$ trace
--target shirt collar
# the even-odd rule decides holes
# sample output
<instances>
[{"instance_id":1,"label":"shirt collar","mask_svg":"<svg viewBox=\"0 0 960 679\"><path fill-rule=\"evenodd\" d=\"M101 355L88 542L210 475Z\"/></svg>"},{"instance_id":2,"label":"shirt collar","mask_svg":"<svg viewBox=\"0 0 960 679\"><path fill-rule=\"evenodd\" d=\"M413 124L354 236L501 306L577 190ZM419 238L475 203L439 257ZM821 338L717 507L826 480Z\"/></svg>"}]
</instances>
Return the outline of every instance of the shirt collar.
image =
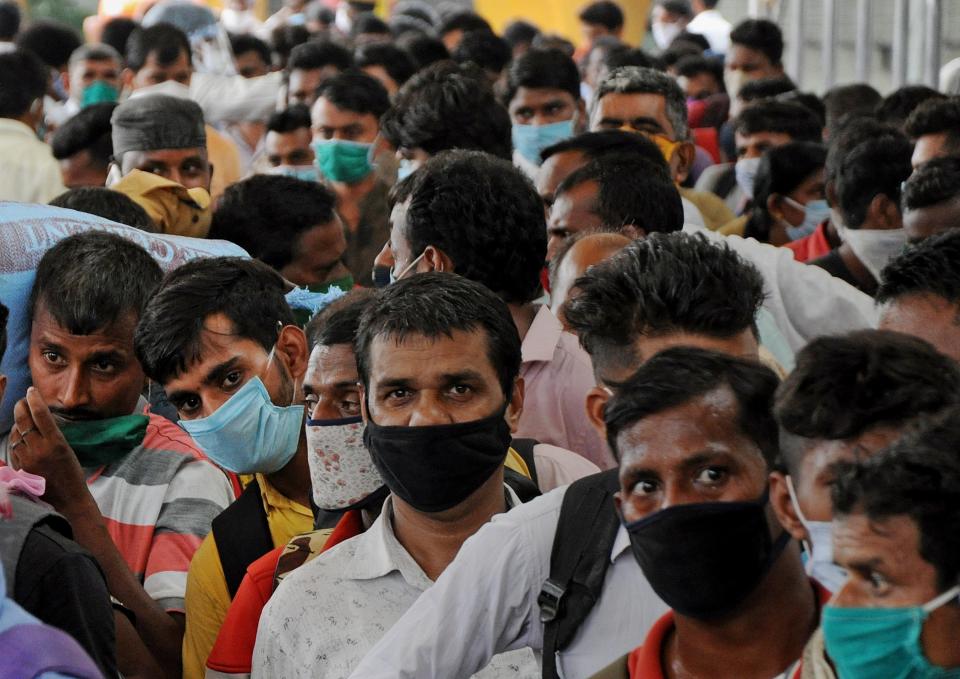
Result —
<instances>
[{"instance_id":1,"label":"shirt collar","mask_svg":"<svg viewBox=\"0 0 960 679\"><path fill-rule=\"evenodd\" d=\"M311 509L287 497L274 488L263 474L258 473L255 475L260 491L261 498L263 502L264 508L268 515L273 511L283 511L288 510L304 516L313 517Z\"/></svg>"},{"instance_id":2,"label":"shirt collar","mask_svg":"<svg viewBox=\"0 0 960 679\"><path fill-rule=\"evenodd\" d=\"M629 535L626 529L621 523L618 529L611 551L610 560L611 564L615 562L615 561L631 548Z\"/></svg>"},{"instance_id":3,"label":"shirt collar","mask_svg":"<svg viewBox=\"0 0 960 679\"><path fill-rule=\"evenodd\" d=\"M541 305L522 343L521 349L523 362L544 361L551 361L563 331L562 325L546 305Z\"/></svg>"}]
</instances>

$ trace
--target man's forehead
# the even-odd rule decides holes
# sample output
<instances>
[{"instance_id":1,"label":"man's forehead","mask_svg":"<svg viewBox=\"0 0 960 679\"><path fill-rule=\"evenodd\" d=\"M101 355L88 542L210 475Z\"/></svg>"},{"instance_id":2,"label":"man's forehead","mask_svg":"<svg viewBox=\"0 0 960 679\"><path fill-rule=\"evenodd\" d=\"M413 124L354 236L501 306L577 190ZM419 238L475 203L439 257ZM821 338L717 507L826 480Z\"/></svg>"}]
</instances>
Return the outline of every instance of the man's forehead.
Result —
<instances>
[{"instance_id":1,"label":"man's forehead","mask_svg":"<svg viewBox=\"0 0 960 679\"><path fill-rule=\"evenodd\" d=\"M431 336L418 332L399 333L389 332L376 335L371 342L371 365L374 370L393 373L408 368L421 374L432 367L442 372L448 372L452 364L456 364L459 368L479 370L492 367L489 361L486 332L480 328L466 330L452 330L448 333L440 332ZM413 354L418 354L430 360L425 364L405 365L403 361L394 360L401 356L406 360L413 359Z\"/></svg>"},{"instance_id":2,"label":"man's forehead","mask_svg":"<svg viewBox=\"0 0 960 679\"><path fill-rule=\"evenodd\" d=\"M35 341L41 338L65 342L78 349L81 344L114 345L125 348L132 346L134 333L138 320L138 314L132 310L122 314L116 319L91 333L83 334L74 334L69 328L62 325L50 311L41 297L37 302L33 317L31 336Z\"/></svg>"},{"instance_id":3,"label":"man's forehead","mask_svg":"<svg viewBox=\"0 0 960 679\"><path fill-rule=\"evenodd\" d=\"M666 120L666 101L664 95L650 92L633 92L627 93L613 92L603 96L598 102L597 107L601 118L608 115L616 117L624 117L628 120L641 117L647 117L656 119L668 125L670 121Z\"/></svg>"},{"instance_id":4,"label":"man's forehead","mask_svg":"<svg viewBox=\"0 0 960 679\"><path fill-rule=\"evenodd\" d=\"M557 88L541 88L519 87L510 103L510 109L525 105L539 105L546 102L560 99L569 102L574 101L574 97L570 93L565 90Z\"/></svg>"}]
</instances>

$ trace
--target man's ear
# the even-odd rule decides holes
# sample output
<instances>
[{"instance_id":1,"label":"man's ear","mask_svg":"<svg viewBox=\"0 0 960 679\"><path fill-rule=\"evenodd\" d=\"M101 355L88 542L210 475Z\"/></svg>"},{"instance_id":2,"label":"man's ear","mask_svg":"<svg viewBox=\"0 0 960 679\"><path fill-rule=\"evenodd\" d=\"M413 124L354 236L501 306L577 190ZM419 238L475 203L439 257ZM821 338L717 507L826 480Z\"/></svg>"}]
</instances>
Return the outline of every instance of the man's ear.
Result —
<instances>
[{"instance_id":1,"label":"man's ear","mask_svg":"<svg viewBox=\"0 0 960 679\"><path fill-rule=\"evenodd\" d=\"M425 248L423 258L416 268L417 273L424 273L432 271L447 272L454 273L454 267L452 259L439 249L431 245Z\"/></svg>"},{"instance_id":2,"label":"man's ear","mask_svg":"<svg viewBox=\"0 0 960 679\"><path fill-rule=\"evenodd\" d=\"M675 149L674 153L678 159L677 167L674 178L677 183L683 183L687 178L692 170L695 161L696 153L696 148L694 144L688 140L679 144Z\"/></svg>"},{"instance_id":3,"label":"man's ear","mask_svg":"<svg viewBox=\"0 0 960 679\"><path fill-rule=\"evenodd\" d=\"M588 419L603 440L606 441L606 428L604 420L604 414L606 405L610 398L609 392L603 387L596 386L589 390L586 396L586 410Z\"/></svg>"},{"instance_id":4,"label":"man's ear","mask_svg":"<svg viewBox=\"0 0 960 679\"><path fill-rule=\"evenodd\" d=\"M781 206L782 198L779 194L774 193L769 195L766 202L767 212L776 218L780 219L783 215L783 211Z\"/></svg>"},{"instance_id":5,"label":"man's ear","mask_svg":"<svg viewBox=\"0 0 960 679\"><path fill-rule=\"evenodd\" d=\"M506 410L505 418L510 427L512 433L516 433L523 410L523 406L525 391L525 384L522 377L516 377Z\"/></svg>"},{"instance_id":6,"label":"man's ear","mask_svg":"<svg viewBox=\"0 0 960 679\"><path fill-rule=\"evenodd\" d=\"M648 235L644 228L634 224L628 224L622 226L620 229L620 233L631 240L637 240L645 238Z\"/></svg>"},{"instance_id":7,"label":"man's ear","mask_svg":"<svg viewBox=\"0 0 960 679\"><path fill-rule=\"evenodd\" d=\"M295 325L288 325L281 328L276 344L278 358L284 362L285 366L295 383L301 383L306 371L309 355L307 338L303 330Z\"/></svg>"},{"instance_id":8,"label":"man's ear","mask_svg":"<svg viewBox=\"0 0 960 679\"><path fill-rule=\"evenodd\" d=\"M808 540L809 537L795 510L785 476L782 472L774 471L769 474L769 498L770 504L781 525L797 540Z\"/></svg>"}]
</instances>

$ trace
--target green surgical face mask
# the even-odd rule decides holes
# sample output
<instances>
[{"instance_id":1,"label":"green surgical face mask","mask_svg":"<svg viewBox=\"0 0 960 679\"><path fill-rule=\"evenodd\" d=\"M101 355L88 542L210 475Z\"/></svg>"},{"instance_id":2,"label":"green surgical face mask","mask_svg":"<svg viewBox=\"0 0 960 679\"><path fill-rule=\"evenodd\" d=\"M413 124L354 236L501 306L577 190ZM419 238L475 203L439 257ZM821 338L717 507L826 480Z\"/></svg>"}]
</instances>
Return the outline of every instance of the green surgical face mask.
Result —
<instances>
[{"instance_id":1,"label":"green surgical face mask","mask_svg":"<svg viewBox=\"0 0 960 679\"><path fill-rule=\"evenodd\" d=\"M64 422L59 425L61 432L75 453L82 467L91 468L103 466L120 460L143 442L149 420L147 415L135 414L106 419Z\"/></svg>"},{"instance_id":2,"label":"green surgical face mask","mask_svg":"<svg viewBox=\"0 0 960 679\"><path fill-rule=\"evenodd\" d=\"M363 143L341 140L321 140L312 142L316 160L316 164L325 178L331 181L346 183L356 183L368 176L373 170L369 157L372 149L372 144Z\"/></svg>"},{"instance_id":3,"label":"green surgical face mask","mask_svg":"<svg viewBox=\"0 0 960 679\"><path fill-rule=\"evenodd\" d=\"M107 102L116 102L119 98L119 91L113 85L101 80L96 80L84 89L80 103L81 109L89 106L95 104Z\"/></svg>"}]
</instances>

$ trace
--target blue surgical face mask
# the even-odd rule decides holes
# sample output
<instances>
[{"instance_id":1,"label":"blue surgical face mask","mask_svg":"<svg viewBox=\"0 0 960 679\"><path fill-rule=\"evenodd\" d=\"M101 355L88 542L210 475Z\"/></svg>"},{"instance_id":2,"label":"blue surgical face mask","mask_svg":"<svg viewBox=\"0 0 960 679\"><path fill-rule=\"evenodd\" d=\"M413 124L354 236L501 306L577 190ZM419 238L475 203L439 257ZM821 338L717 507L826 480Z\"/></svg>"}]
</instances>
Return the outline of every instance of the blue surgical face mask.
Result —
<instances>
[{"instance_id":1,"label":"blue surgical face mask","mask_svg":"<svg viewBox=\"0 0 960 679\"><path fill-rule=\"evenodd\" d=\"M804 515L799 505L792 478L787 474L786 481L791 501L798 518L807 532L809 538L803 542L807 557L805 566L807 574L817 580L829 592L834 593L840 590L847 578L846 570L835 563L833 556L832 533L832 522L809 521Z\"/></svg>"},{"instance_id":2,"label":"blue surgical face mask","mask_svg":"<svg viewBox=\"0 0 960 679\"><path fill-rule=\"evenodd\" d=\"M805 237L813 233L820 224L830 217L830 207L826 200L822 199L811 201L804 205L786 196L784 200L793 207L804 212L804 220L798 227L784 220L788 238L792 241Z\"/></svg>"},{"instance_id":3,"label":"blue surgical face mask","mask_svg":"<svg viewBox=\"0 0 960 679\"><path fill-rule=\"evenodd\" d=\"M960 594L959 584L923 606L888 608L844 608L828 605L823 608L822 625L826 649L841 679L875 679L879 677L888 677L900 679L955 679L960 677L960 668L949 669L935 666L924 655L920 639L924 624L930 613L953 600Z\"/></svg>"},{"instance_id":4,"label":"blue surgical face mask","mask_svg":"<svg viewBox=\"0 0 960 679\"><path fill-rule=\"evenodd\" d=\"M414 161L406 158L402 158L399 163L397 177L398 182L405 179L415 172L416 168Z\"/></svg>"},{"instance_id":5,"label":"blue surgical face mask","mask_svg":"<svg viewBox=\"0 0 960 679\"><path fill-rule=\"evenodd\" d=\"M280 165L270 169L268 174L275 175L285 176L310 182L319 182L319 173L317 168L312 165Z\"/></svg>"},{"instance_id":6,"label":"blue surgical face mask","mask_svg":"<svg viewBox=\"0 0 960 679\"><path fill-rule=\"evenodd\" d=\"M247 382L210 416L193 420L181 420L180 425L215 464L229 471L242 474L262 473L269 474L278 471L290 462L297 450L302 430L304 405L277 406L273 404L262 380L258 375ZM273 356L274 348L268 361L268 368Z\"/></svg>"},{"instance_id":7,"label":"blue surgical face mask","mask_svg":"<svg viewBox=\"0 0 960 679\"><path fill-rule=\"evenodd\" d=\"M742 192L749 198L753 199L754 184L759 165L762 159L758 157L756 158L744 158L737 161L735 165L735 174L737 183Z\"/></svg>"},{"instance_id":8,"label":"blue surgical face mask","mask_svg":"<svg viewBox=\"0 0 960 679\"><path fill-rule=\"evenodd\" d=\"M573 119L549 124L538 125L512 124L512 137L513 145L517 152L527 160L538 167L541 163L541 154L543 150L552 145L572 137L574 133L574 126Z\"/></svg>"}]
</instances>

